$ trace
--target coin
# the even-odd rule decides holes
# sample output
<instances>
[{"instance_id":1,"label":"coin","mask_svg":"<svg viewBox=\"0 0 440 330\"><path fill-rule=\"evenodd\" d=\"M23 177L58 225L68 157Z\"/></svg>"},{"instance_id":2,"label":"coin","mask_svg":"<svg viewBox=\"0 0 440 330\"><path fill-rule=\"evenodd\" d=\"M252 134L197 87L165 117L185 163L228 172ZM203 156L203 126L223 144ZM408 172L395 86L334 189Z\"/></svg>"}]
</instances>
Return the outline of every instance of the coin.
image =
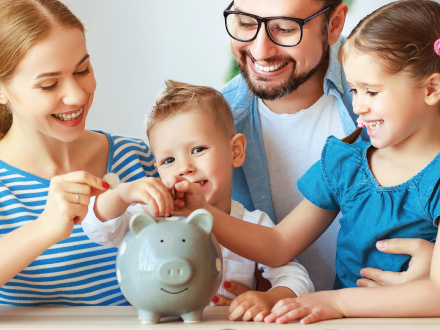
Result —
<instances>
[{"instance_id":1,"label":"coin","mask_svg":"<svg viewBox=\"0 0 440 330\"><path fill-rule=\"evenodd\" d=\"M171 191L172 196L175 201L177 198L176 192L174 186Z\"/></svg>"},{"instance_id":2,"label":"coin","mask_svg":"<svg viewBox=\"0 0 440 330\"><path fill-rule=\"evenodd\" d=\"M117 174L109 172L110 173L105 174L103 178L103 180L107 182L109 185L109 189L114 189L119 185L120 181L119 177Z\"/></svg>"}]
</instances>

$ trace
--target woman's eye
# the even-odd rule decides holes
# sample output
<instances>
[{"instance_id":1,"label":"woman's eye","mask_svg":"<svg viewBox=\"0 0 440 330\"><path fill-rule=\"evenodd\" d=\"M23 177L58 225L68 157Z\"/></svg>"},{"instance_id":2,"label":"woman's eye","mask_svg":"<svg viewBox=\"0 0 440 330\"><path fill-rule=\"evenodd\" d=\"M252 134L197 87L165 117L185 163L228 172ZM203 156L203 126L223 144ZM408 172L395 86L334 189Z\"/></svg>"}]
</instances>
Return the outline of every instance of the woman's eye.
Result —
<instances>
[{"instance_id":1,"label":"woman's eye","mask_svg":"<svg viewBox=\"0 0 440 330\"><path fill-rule=\"evenodd\" d=\"M168 158L167 158L162 161L161 164L170 164L174 162L176 160L172 157Z\"/></svg>"},{"instance_id":2,"label":"woman's eye","mask_svg":"<svg viewBox=\"0 0 440 330\"><path fill-rule=\"evenodd\" d=\"M200 153L207 149L208 148L202 147L197 147L193 149L192 153L195 154Z\"/></svg>"},{"instance_id":3,"label":"woman's eye","mask_svg":"<svg viewBox=\"0 0 440 330\"><path fill-rule=\"evenodd\" d=\"M53 90L57 87L58 83L59 82L56 82L50 85L48 85L40 86L41 90L45 92L48 92Z\"/></svg>"},{"instance_id":4,"label":"woman's eye","mask_svg":"<svg viewBox=\"0 0 440 330\"><path fill-rule=\"evenodd\" d=\"M90 69L88 66L85 70L77 72L74 72L74 75L79 76L81 76L86 75L90 73Z\"/></svg>"}]
</instances>

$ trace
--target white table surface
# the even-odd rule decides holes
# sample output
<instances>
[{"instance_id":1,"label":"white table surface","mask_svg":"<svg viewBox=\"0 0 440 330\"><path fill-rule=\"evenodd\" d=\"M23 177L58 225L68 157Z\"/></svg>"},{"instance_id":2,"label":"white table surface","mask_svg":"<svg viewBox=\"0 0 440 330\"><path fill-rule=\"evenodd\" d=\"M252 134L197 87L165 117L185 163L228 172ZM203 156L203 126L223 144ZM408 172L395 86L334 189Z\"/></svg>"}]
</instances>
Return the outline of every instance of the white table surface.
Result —
<instances>
[{"instance_id":1,"label":"white table surface","mask_svg":"<svg viewBox=\"0 0 440 330\"><path fill-rule=\"evenodd\" d=\"M0 329L84 329L195 329L211 330L270 329L333 330L345 329L360 330L409 330L440 329L440 318L358 318L333 320L321 322L305 326L298 323L290 323L286 325L270 324L256 322L228 321L227 307L205 307L202 323L185 323L178 318L170 317L162 318L160 323L152 325L141 324L134 307L26 307L0 306Z\"/></svg>"}]
</instances>

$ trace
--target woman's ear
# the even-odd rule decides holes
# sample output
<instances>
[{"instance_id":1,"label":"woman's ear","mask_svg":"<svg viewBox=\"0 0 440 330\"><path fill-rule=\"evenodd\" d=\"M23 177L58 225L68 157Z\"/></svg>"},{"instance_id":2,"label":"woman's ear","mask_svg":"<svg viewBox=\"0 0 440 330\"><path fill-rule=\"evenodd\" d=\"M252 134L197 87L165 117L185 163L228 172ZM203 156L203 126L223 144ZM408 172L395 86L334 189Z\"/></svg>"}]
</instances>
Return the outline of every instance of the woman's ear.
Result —
<instances>
[{"instance_id":1,"label":"woman's ear","mask_svg":"<svg viewBox=\"0 0 440 330\"><path fill-rule=\"evenodd\" d=\"M231 148L233 160L232 164L234 168L241 167L244 162L245 158L246 142L246 137L241 133L236 133L231 139Z\"/></svg>"},{"instance_id":2,"label":"woman's ear","mask_svg":"<svg viewBox=\"0 0 440 330\"><path fill-rule=\"evenodd\" d=\"M0 104L7 104L8 102L8 97L6 96L6 92L5 88L1 85L0 86Z\"/></svg>"},{"instance_id":3,"label":"woman's ear","mask_svg":"<svg viewBox=\"0 0 440 330\"><path fill-rule=\"evenodd\" d=\"M427 78L425 86L425 102L429 105L433 105L437 104L440 100L440 73L435 73L433 74Z\"/></svg>"}]
</instances>

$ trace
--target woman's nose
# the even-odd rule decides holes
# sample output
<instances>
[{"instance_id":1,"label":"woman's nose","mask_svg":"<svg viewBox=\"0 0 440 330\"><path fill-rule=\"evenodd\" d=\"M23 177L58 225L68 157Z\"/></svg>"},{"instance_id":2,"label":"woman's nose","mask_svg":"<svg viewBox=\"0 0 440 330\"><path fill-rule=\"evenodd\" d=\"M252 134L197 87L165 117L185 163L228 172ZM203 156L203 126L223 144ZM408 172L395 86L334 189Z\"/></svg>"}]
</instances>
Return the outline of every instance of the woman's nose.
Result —
<instances>
[{"instance_id":1,"label":"woman's nose","mask_svg":"<svg viewBox=\"0 0 440 330\"><path fill-rule=\"evenodd\" d=\"M79 105L77 106L83 105L86 101L87 95L83 88L78 83L75 79L71 79L71 80L66 82L64 86L64 95L63 100L64 104L69 105Z\"/></svg>"}]
</instances>

